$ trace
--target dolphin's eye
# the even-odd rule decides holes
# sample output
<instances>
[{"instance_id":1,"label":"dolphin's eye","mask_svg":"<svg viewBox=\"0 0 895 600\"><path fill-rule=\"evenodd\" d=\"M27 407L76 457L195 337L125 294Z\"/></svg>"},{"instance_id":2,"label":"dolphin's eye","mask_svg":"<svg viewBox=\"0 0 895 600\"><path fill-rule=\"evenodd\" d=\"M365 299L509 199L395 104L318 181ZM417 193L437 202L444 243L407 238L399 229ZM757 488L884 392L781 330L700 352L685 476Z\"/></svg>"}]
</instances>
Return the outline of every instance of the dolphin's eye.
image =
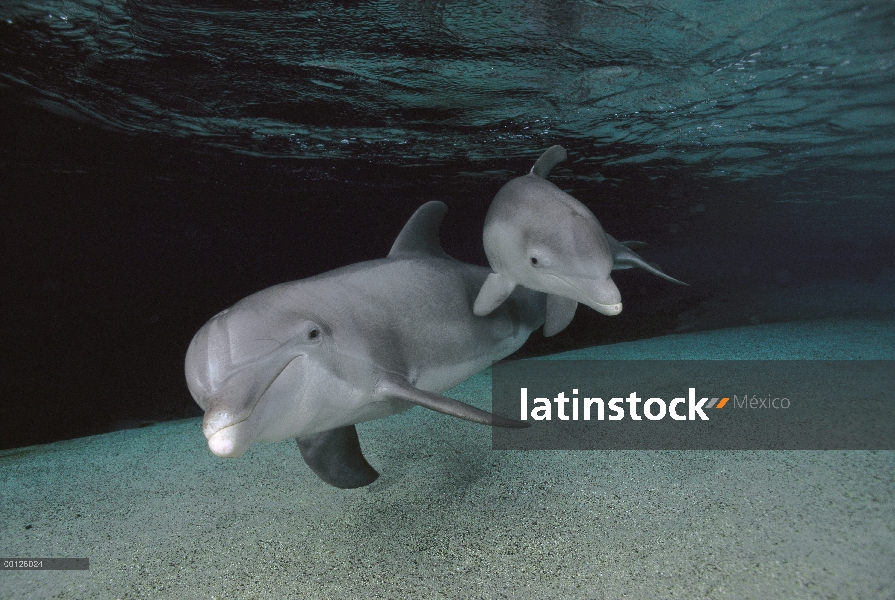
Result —
<instances>
[{"instance_id":1,"label":"dolphin's eye","mask_svg":"<svg viewBox=\"0 0 895 600\"><path fill-rule=\"evenodd\" d=\"M537 258L537 257L532 256L530 260L532 266L538 266L539 262Z\"/></svg>"},{"instance_id":2,"label":"dolphin's eye","mask_svg":"<svg viewBox=\"0 0 895 600\"><path fill-rule=\"evenodd\" d=\"M315 340L319 338L320 336L320 330L316 328L313 328L308 334L308 339L311 340Z\"/></svg>"}]
</instances>

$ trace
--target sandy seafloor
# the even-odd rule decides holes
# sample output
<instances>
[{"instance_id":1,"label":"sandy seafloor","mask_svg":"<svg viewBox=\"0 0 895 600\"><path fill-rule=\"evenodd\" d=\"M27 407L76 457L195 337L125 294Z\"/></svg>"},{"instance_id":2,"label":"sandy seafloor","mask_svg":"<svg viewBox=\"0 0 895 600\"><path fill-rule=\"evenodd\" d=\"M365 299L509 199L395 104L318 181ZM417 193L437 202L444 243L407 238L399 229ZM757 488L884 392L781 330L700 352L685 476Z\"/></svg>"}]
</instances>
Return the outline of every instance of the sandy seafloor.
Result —
<instances>
[{"instance_id":1,"label":"sandy seafloor","mask_svg":"<svg viewBox=\"0 0 895 600\"><path fill-rule=\"evenodd\" d=\"M0 598L477 598L895 598L895 451L492 451L489 429L417 408L404 414L359 426L362 447L382 476L370 487L345 491L325 485L305 466L293 442L257 444L240 460L216 459L207 449L197 418L0 453L0 554L9 557L90 557L90 571L0 572ZM573 358L656 358L891 359L895 353L895 323L889 320L821 320L681 334L566 353ZM488 373L476 376L448 394L487 408L491 383Z\"/></svg>"}]
</instances>

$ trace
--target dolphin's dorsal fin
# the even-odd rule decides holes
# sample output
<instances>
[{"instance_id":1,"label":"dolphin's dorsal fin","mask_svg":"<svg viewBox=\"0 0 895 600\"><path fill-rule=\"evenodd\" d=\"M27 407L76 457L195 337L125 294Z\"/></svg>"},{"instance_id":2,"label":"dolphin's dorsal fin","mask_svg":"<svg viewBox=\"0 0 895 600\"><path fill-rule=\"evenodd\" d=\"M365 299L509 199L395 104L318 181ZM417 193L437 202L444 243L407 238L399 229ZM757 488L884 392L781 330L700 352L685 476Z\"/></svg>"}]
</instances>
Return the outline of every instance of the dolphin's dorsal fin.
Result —
<instances>
[{"instance_id":1,"label":"dolphin's dorsal fin","mask_svg":"<svg viewBox=\"0 0 895 600\"><path fill-rule=\"evenodd\" d=\"M561 145L554 145L545 151L535 163L529 172L542 178L546 178L549 174L555 165L566 160L567 156L566 150Z\"/></svg>"},{"instance_id":2,"label":"dolphin's dorsal fin","mask_svg":"<svg viewBox=\"0 0 895 600\"><path fill-rule=\"evenodd\" d=\"M424 253L432 256L446 257L439 240L439 228L448 208L445 203L438 201L430 201L417 209L404 226L395 240L387 258L397 258L403 255Z\"/></svg>"},{"instance_id":3,"label":"dolphin's dorsal fin","mask_svg":"<svg viewBox=\"0 0 895 600\"><path fill-rule=\"evenodd\" d=\"M376 387L376 395L384 399L397 399L412 403L445 414L484 425L512 428L522 428L529 427L530 423L493 414L457 400L435 393L422 390L411 385L397 376L385 376Z\"/></svg>"}]
</instances>

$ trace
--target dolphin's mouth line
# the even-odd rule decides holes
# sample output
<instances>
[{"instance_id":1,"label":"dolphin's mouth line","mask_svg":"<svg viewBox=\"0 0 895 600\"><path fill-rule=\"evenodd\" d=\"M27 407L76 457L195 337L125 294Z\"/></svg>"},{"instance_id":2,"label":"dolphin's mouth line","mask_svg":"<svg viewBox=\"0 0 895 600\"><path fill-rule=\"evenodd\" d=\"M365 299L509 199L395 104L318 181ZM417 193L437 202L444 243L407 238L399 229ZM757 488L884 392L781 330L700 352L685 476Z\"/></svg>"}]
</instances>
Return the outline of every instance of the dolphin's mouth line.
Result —
<instances>
[{"instance_id":1,"label":"dolphin's mouth line","mask_svg":"<svg viewBox=\"0 0 895 600\"><path fill-rule=\"evenodd\" d=\"M548 276L557 279L577 291L597 305L609 309L619 304L622 302L618 302L610 304L604 304L597 301L590 295L579 287L562 276L551 273L544 273Z\"/></svg>"},{"instance_id":2,"label":"dolphin's mouth line","mask_svg":"<svg viewBox=\"0 0 895 600\"><path fill-rule=\"evenodd\" d=\"M230 422L223 425L212 430L202 430L207 440L209 440L216 435L222 431L229 428L234 427L239 424L247 420L254 410L254 406L243 418L238 421Z\"/></svg>"},{"instance_id":3,"label":"dolphin's mouth line","mask_svg":"<svg viewBox=\"0 0 895 600\"><path fill-rule=\"evenodd\" d=\"M215 435L228 428L233 427L247 420L253 413L261 399L267 392L273 384L295 359L302 357L305 354L299 354L291 359L279 371L256 396L254 401L249 408L243 417L236 421L228 422L208 432L202 431L208 441Z\"/></svg>"},{"instance_id":4,"label":"dolphin's mouth line","mask_svg":"<svg viewBox=\"0 0 895 600\"><path fill-rule=\"evenodd\" d=\"M209 440L216 435L221 432L229 428L234 427L247 420L251 414L251 410L244 418L238 421L226 424L210 432L205 434L206 439Z\"/></svg>"}]
</instances>

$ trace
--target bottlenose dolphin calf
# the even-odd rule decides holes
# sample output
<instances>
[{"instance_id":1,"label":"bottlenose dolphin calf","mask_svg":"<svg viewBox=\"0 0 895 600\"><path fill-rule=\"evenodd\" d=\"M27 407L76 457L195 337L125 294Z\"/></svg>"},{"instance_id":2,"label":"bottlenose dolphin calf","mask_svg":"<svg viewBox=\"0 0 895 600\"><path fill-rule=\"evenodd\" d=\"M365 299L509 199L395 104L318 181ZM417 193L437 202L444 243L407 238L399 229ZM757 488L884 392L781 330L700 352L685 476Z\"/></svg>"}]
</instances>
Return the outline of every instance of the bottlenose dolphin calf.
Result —
<instances>
[{"instance_id":1,"label":"bottlenose dolphin calf","mask_svg":"<svg viewBox=\"0 0 895 600\"><path fill-rule=\"evenodd\" d=\"M567 158L565 149L557 145L544 152L527 175L510 180L498 191L487 212L483 232L484 249L492 270L474 302L474 314L481 316L488 315L503 303L519 285L548 294L544 335L549 336L561 331L571 322L579 301L605 315L617 315L622 309L621 295L610 275L613 269L640 267L670 281L681 283L643 261L632 249L646 246L640 242L619 242L605 232L597 219L586 206L545 179L555 165Z\"/></svg>"},{"instance_id":2,"label":"bottlenose dolphin calf","mask_svg":"<svg viewBox=\"0 0 895 600\"><path fill-rule=\"evenodd\" d=\"M247 297L209 320L192 339L185 360L186 379L192 396L205 412L203 430L211 452L222 457L240 457L253 442L296 438L303 458L317 475L335 487L350 488L367 485L379 476L362 455L354 424L398 413L417 405L482 424L523 428L527 423L496 416L440 394L515 351L545 319L546 296L520 287L499 309L482 318L472 315L472 301L488 274L488 269L463 263L444 254L437 233L447 208L442 202L430 202L419 208L405 225L386 258L359 263L299 281L277 285Z\"/></svg>"}]
</instances>

